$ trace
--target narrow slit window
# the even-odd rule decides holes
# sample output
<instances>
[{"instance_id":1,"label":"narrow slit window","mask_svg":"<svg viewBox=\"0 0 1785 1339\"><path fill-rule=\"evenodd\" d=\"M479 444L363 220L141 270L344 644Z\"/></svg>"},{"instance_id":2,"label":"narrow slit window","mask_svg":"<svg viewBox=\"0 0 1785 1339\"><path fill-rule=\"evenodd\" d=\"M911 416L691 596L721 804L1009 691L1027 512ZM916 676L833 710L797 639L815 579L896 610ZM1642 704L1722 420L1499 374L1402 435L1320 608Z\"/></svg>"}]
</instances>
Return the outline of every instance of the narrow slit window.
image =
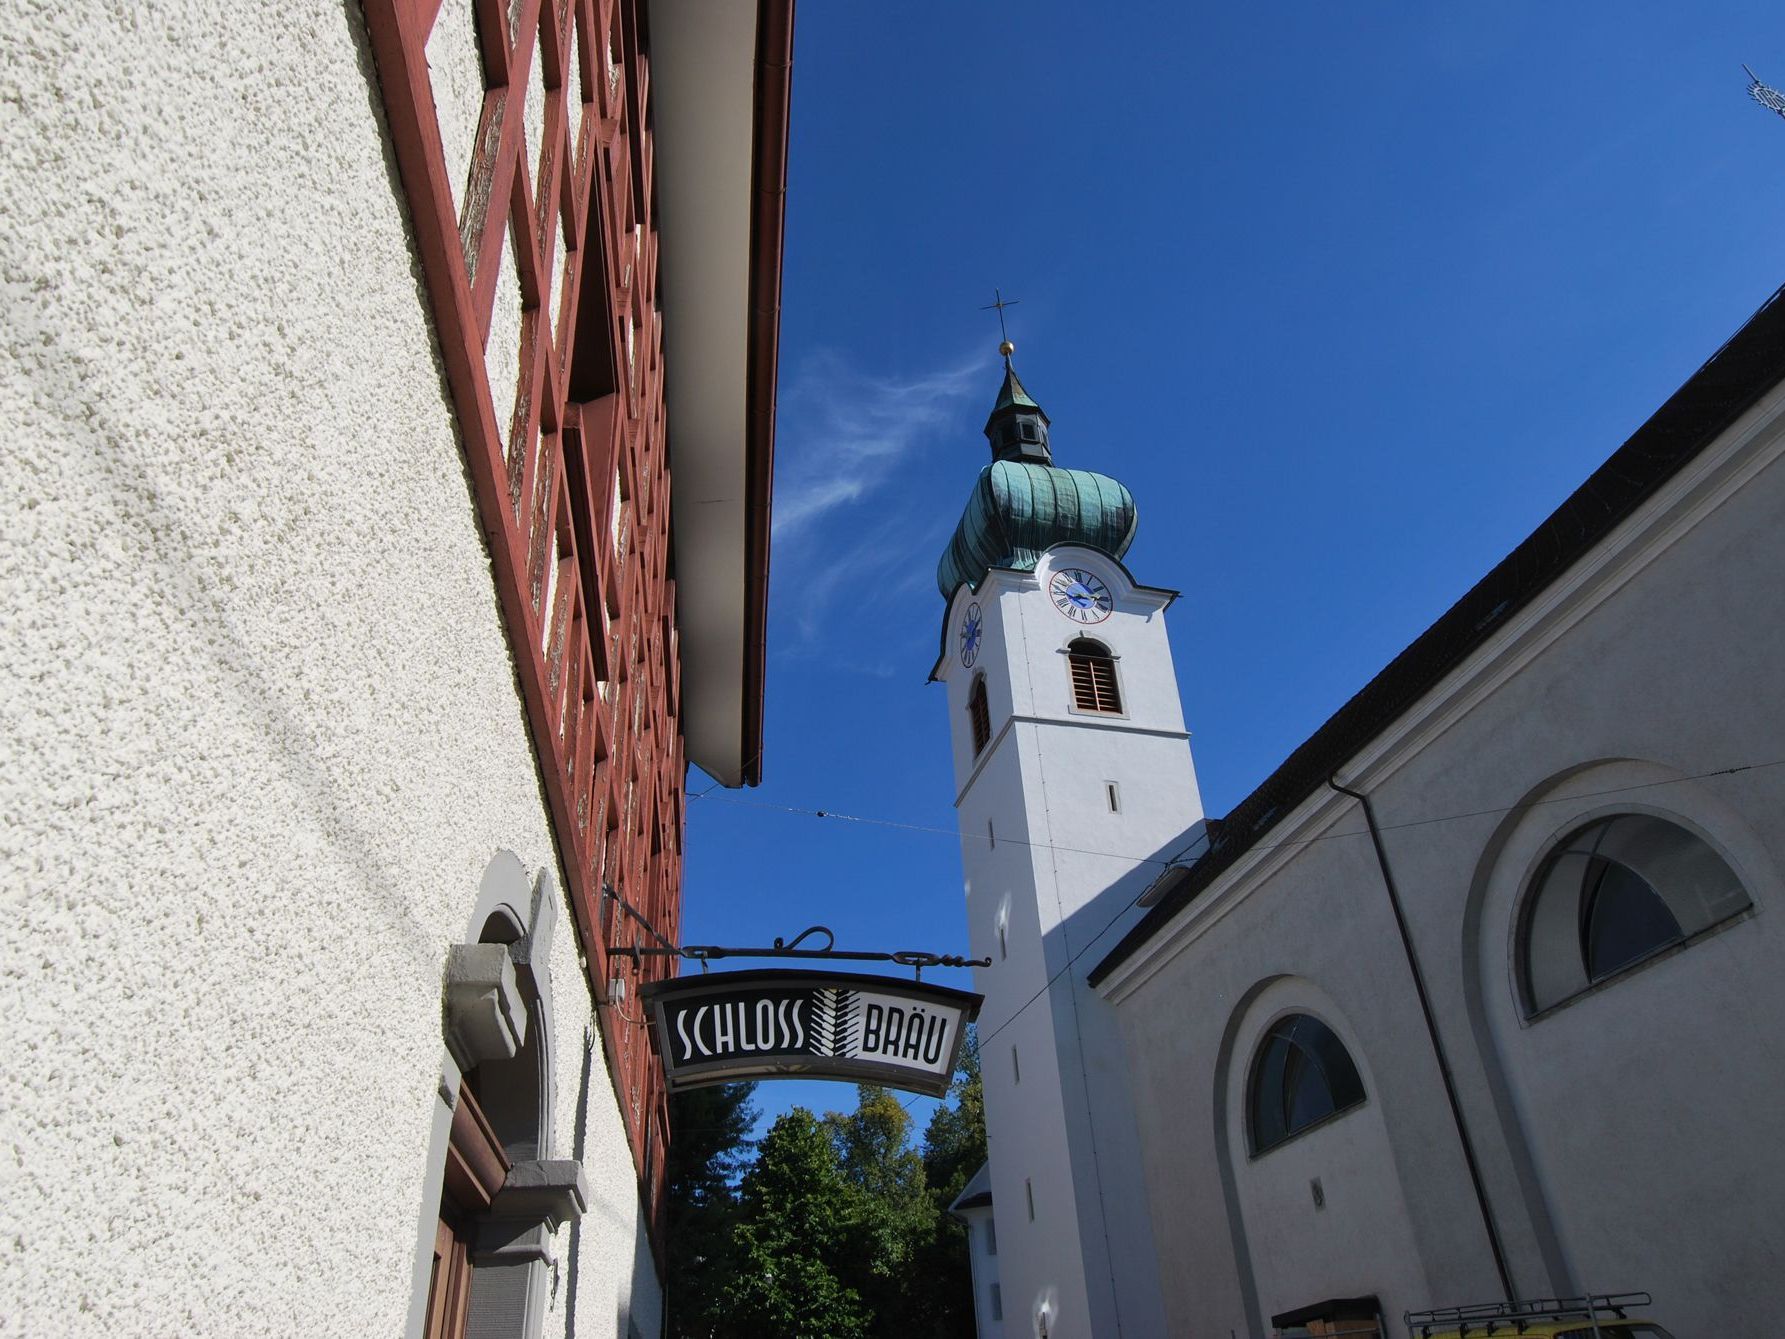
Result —
<instances>
[{"instance_id":1,"label":"narrow slit window","mask_svg":"<svg viewBox=\"0 0 1785 1339\"><path fill-rule=\"evenodd\" d=\"M1018 1055L1017 1047L1013 1044L1011 1048L1011 1053L1013 1069L1013 1076L1015 1084L1020 1084L1021 1080L1020 1069L1020 1063Z\"/></svg>"},{"instance_id":2,"label":"narrow slit window","mask_svg":"<svg viewBox=\"0 0 1785 1339\"><path fill-rule=\"evenodd\" d=\"M1117 783L1108 780L1105 784L1108 807L1111 813L1120 813L1120 798Z\"/></svg>"},{"instance_id":3,"label":"narrow slit window","mask_svg":"<svg viewBox=\"0 0 1785 1339\"><path fill-rule=\"evenodd\" d=\"M1032 1182L1031 1178L1025 1178L1025 1187L1027 1203L1028 1217L1031 1222L1035 1220L1035 1212Z\"/></svg>"},{"instance_id":4,"label":"narrow slit window","mask_svg":"<svg viewBox=\"0 0 1785 1339\"><path fill-rule=\"evenodd\" d=\"M995 849L996 845L996 839L994 826L991 820L988 820L987 827L988 843L989 849Z\"/></svg>"},{"instance_id":5,"label":"narrow slit window","mask_svg":"<svg viewBox=\"0 0 1785 1339\"><path fill-rule=\"evenodd\" d=\"M1067 647L1073 706L1080 711L1120 715L1122 709L1113 657L1107 646L1092 639L1077 639Z\"/></svg>"},{"instance_id":6,"label":"narrow slit window","mask_svg":"<svg viewBox=\"0 0 1785 1339\"><path fill-rule=\"evenodd\" d=\"M989 742L991 733L985 678L983 674L976 676L970 692L968 707L973 741L973 751L975 758L983 751Z\"/></svg>"}]
</instances>

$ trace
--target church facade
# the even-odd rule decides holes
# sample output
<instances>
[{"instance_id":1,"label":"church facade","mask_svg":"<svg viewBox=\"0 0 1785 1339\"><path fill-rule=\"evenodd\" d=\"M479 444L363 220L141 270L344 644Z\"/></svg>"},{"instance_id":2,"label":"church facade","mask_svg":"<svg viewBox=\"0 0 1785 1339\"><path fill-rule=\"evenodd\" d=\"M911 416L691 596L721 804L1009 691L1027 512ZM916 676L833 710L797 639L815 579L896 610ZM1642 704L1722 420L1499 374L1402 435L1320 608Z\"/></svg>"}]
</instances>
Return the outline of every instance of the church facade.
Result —
<instances>
[{"instance_id":1,"label":"church facade","mask_svg":"<svg viewBox=\"0 0 1785 1339\"><path fill-rule=\"evenodd\" d=\"M1147 644L1165 610L1077 520L1001 553L952 589L943 653L959 777L999 766L976 762L972 674L957 646L972 604L987 619L987 729L994 740L1035 735L1043 761L1013 757L999 804L976 781L959 798L974 951L995 957L982 974L984 1046L992 1195L1006 1315L1060 1301L1050 1334L1400 1334L1406 1310L1607 1292L1648 1292L1644 1313L1677 1334L1765 1334L1785 1303L1779 1272L1785 1157L1772 1133L1785 1065L1778 906L1785 891L1785 738L1776 685L1785 639L1776 587L1785 552L1785 298L1777 294L1537 531L1224 818L1203 820L1182 736L1168 758L1158 743L1181 729L1175 682ZM993 1087L1007 1037L1078 1029L1041 1090L1066 1112L1049 1134L1044 1101ZM1077 1192L1079 1231L1021 1249L1031 1187L1058 1183ZM1049 770L1048 713L1097 712L1104 748ZM1060 887L993 865L985 819L1038 843L1006 858L1066 874ZM1136 1255L1121 1265L1098 1254L1083 1206L1099 1184L1104 1222ZM998 950L1004 921L1044 942L1019 983ZM1120 1306L1157 1307L1146 1322L1108 1323L1095 1294L1103 1281ZM1085 632L1108 649L1108 666L1078 670ZM1145 1204L1144 1225L1119 1221L1126 1192ZM1131 795L1154 823L1125 828ZM1003 665L1018 665L1019 688L998 694Z\"/></svg>"},{"instance_id":2,"label":"church facade","mask_svg":"<svg viewBox=\"0 0 1785 1339\"><path fill-rule=\"evenodd\" d=\"M9 25L0 244L9 307L0 401L11 430L0 500L1 1001L17 1040L5 1068L1 1329L25 1334L656 1335L661 1329L666 1102L637 991L669 968L626 951L678 933L685 768L740 786L760 778L766 587L792 4L634 0L367 0L341 7L30 6Z\"/></svg>"}]
</instances>

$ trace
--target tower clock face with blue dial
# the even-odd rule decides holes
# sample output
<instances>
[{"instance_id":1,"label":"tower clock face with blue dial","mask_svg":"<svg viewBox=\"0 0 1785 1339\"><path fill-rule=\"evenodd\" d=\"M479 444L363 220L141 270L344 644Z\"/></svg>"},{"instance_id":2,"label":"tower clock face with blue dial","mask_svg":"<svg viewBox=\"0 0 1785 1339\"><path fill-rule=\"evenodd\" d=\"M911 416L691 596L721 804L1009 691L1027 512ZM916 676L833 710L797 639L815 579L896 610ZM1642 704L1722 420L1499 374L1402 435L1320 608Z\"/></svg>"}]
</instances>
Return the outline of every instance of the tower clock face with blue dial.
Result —
<instances>
[{"instance_id":1,"label":"tower clock face with blue dial","mask_svg":"<svg viewBox=\"0 0 1785 1339\"><path fill-rule=\"evenodd\" d=\"M967 668L971 668L975 662L980 649L983 625L980 607L976 602L968 606L959 634L959 654L962 665Z\"/></svg>"},{"instance_id":2,"label":"tower clock face with blue dial","mask_svg":"<svg viewBox=\"0 0 1785 1339\"><path fill-rule=\"evenodd\" d=\"M1098 623L1108 618L1113 610L1113 598L1106 584L1092 572L1075 568L1063 568L1053 574L1048 587L1050 596L1057 609L1066 617L1080 624Z\"/></svg>"}]
</instances>

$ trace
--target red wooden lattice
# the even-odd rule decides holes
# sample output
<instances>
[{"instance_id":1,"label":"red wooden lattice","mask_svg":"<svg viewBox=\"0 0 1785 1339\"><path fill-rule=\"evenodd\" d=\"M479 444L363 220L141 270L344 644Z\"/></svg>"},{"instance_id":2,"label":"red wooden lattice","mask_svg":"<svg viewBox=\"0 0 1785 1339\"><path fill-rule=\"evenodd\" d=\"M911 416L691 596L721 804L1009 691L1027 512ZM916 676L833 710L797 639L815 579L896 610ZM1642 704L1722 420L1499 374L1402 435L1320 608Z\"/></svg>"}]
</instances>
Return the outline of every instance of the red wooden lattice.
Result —
<instances>
[{"instance_id":1,"label":"red wooden lattice","mask_svg":"<svg viewBox=\"0 0 1785 1339\"><path fill-rule=\"evenodd\" d=\"M661 317L657 305L657 234L652 213L648 55L640 49L636 0L363 0L391 135L421 257L436 331L595 998L605 1003L608 979L639 972L603 938L633 934L633 923L602 913L605 881L673 940L678 933L684 767L674 583L667 578L670 479L666 468ZM603 1041L654 1220L662 1189L662 1154L645 1158L646 1129L667 1129L661 1078L647 1030L604 1006ZM453 104L453 58L474 71L476 109ZM448 161L446 143L464 143L467 161ZM649 977L665 972L660 959L642 968Z\"/></svg>"}]
</instances>

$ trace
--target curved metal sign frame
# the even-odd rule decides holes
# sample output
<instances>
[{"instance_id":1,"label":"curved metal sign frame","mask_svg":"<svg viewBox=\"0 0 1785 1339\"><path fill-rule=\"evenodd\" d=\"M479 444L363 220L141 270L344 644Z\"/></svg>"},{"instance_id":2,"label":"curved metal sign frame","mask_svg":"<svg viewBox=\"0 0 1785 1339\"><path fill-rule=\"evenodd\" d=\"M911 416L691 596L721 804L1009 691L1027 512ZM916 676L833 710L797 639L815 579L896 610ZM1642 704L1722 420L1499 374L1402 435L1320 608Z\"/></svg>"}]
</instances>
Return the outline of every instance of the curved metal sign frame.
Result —
<instances>
[{"instance_id":1,"label":"curved metal sign frame","mask_svg":"<svg viewBox=\"0 0 1785 1339\"><path fill-rule=\"evenodd\" d=\"M872 1083L938 1097L946 1092L956 1067L967 1024L977 1018L981 995L903 978L846 973L769 969L699 975L652 983L640 992L652 1012L669 1090L742 1080L806 1078Z\"/></svg>"}]
</instances>

